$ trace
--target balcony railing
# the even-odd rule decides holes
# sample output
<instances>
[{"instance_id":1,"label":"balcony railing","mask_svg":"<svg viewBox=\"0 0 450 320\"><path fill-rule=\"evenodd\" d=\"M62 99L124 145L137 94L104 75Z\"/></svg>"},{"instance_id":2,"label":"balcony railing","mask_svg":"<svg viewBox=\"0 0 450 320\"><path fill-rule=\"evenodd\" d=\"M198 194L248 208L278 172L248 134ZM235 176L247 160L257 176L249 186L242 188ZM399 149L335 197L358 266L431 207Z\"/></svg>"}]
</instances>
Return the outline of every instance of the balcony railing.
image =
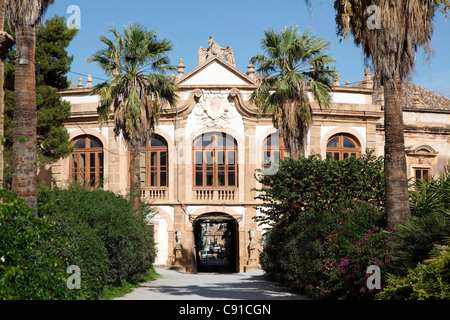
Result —
<instances>
[{"instance_id":1,"label":"balcony railing","mask_svg":"<svg viewBox=\"0 0 450 320\"><path fill-rule=\"evenodd\" d=\"M150 201L155 201L168 200L168 188L162 187L141 187L141 196L146 199Z\"/></svg>"},{"instance_id":2,"label":"balcony railing","mask_svg":"<svg viewBox=\"0 0 450 320\"><path fill-rule=\"evenodd\" d=\"M238 188L193 188L192 199L193 201L216 202L232 202L238 200ZM169 192L167 187L141 187L141 194L142 198L151 202L158 201L169 201Z\"/></svg>"},{"instance_id":3,"label":"balcony railing","mask_svg":"<svg viewBox=\"0 0 450 320\"><path fill-rule=\"evenodd\" d=\"M237 200L238 195L237 188L193 188L193 196L194 200L201 201L232 201Z\"/></svg>"}]
</instances>

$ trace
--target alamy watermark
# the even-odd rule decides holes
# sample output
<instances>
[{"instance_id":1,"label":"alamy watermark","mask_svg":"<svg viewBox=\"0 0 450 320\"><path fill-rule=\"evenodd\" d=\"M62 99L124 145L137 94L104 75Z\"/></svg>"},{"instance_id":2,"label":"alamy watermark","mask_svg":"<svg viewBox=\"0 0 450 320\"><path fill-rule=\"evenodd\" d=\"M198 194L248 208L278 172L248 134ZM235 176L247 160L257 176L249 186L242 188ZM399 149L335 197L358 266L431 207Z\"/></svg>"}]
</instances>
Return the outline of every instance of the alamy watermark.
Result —
<instances>
[{"instance_id":1,"label":"alamy watermark","mask_svg":"<svg viewBox=\"0 0 450 320\"><path fill-rule=\"evenodd\" d=\"M370 274L371 275L367 278L366 283L367 288L371 290L376 289L381 289L381 270L379 266L377 265L372 265L370 266L369 266L366 272L366 274Z\"/></svg>"},{"instance_id":2,"label":"alamy watermark","mask_svg":"<svg viewBox=\"0 0 450 320\"><path fill-rule=\"evenodd\" d=\"M381 8L376 5L372 5L368 7L367 7L366 11L370 16L367 20L367 27L370 29L381 29Z\"/></svg>"},{"instance_id":3,"label":"alamy watermark","mask_svg":"<svg viewBox=\"0 0 450 320\"><path fill-rule=\"evenodd\" d=\"M75 5L70 5L67 9L66 13L71 14L68 18L66 23L68 28L71 29L81 29L81 10L79 6Z\"/></svg>"},{"instance_id":4,"label":"alamy watermark","mask_svg":"<svg viewBox=\"0 0 450 320\"><path fill-rule=\"evenodd\" d=\"M67 279L66 284L68 289L71 290L77 289L77 290L81 289L81 272L80 268L76 265L72 265L68 267L66 272L72 275Z\"/></svg>"}]
</instances>

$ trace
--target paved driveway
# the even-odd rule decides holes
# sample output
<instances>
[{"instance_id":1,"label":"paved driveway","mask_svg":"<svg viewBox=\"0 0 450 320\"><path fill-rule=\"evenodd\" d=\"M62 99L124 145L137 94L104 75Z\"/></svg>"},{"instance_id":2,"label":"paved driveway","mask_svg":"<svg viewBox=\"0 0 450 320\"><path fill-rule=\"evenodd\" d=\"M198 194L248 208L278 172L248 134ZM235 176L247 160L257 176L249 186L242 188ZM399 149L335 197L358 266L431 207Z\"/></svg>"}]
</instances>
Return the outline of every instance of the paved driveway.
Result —
<instances>
[{"instance_id":1,"label":"paved driveway","mask_svg":"<svg viewBox=\"0 0 450 320\"><path fill-rule=\"evenodd\" d=\"M262 271L253 271L246 273L220 274L210 273L188 274L173 270L161 269L155 269L162 277L155 281L143 283L141 287L137 288L131 293L116 300L306 300L306 297L288 292L286 288L275 282L267 281L264 276Z\"/></svg>"}]
</instances>

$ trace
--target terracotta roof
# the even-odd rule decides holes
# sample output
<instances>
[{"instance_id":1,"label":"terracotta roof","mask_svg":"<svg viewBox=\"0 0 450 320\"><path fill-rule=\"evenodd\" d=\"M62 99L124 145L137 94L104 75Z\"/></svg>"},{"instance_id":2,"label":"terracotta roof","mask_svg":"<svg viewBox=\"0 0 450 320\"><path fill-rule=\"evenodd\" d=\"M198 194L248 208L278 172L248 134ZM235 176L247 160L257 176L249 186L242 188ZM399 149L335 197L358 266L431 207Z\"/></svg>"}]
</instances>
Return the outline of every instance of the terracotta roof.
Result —
<instances>
[{"instance_id":1,"label":"terracotta roof","mask_svg":"<svg viewBox=\"0 0 450 320\"><path fill-rule=\"evenodd\" d=\"M402 96L404 109L416 109L439 110L443 110L450 111L450 99L444 96L413 83L408 81L403 81L402 90L403 88Z\"/></svg>"},{"instance_id":2,"label":"terracotta roof","mask_svg":"<svg viewBox=\"0 0 450 320\"><path fill-rule=\"evenodd\" d=\"M71 82L68 88L66 89L76 89L79 87L77 85L72 82Z\"/></svg>"},{"instance_id":3,"label":"terracotta roof","mask_svg":"<svg viewBox=\"0 0 450 320\"><path fill-rule=\"evenodd\" d=\"M406 80L402 81L402 108L405 110L419 110L442 111L450 111L450 98L449 98ZM373 94L373 101L378 104L379 91L375 90ZM359 87L363 86L362 81L357 83L352 87Z\"/></svg>"}]
</instances>

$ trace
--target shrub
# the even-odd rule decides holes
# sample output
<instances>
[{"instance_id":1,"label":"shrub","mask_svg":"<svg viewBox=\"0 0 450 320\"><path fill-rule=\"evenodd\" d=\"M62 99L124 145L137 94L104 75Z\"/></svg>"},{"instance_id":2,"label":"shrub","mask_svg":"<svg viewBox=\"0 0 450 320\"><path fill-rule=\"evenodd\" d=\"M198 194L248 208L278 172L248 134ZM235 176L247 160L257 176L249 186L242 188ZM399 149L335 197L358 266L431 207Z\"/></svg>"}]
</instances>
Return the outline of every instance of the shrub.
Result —
<instances>
[{"instance_id":1,"label":"shrub","mask_svg":"<svg viewBox=\"0 0 450 320\"><path fill-rule=\"evenodd\" d=\"M450 237L450 215L444 211L439 210L419 216L412 216L410 224L399 226L396 236L396 240L393 249L395 252L394 264L392 270L395 274L404 275L410 269L415 267L416 264L428 258L435 245L443 245L448 244L447 238Z\"/></svg>"},{"instance_id":2,"label":"shrub","mask_svg":"<svg viewBox=\"0 0 450 320\"><path fill-rule=\"evenodd\" d=\"M108 279L107 277L110 263L105 245L103 241L89 225L83 221L72 221L67 217L63 217L65 227L67 234L67 238L71 246L70 265L75 265L80 268L82 285L79 290L71 290L71 297L75 299L98 299L104 289L108 284Z\"/></svg>"},{"instance_id":3,"label":"shrub","mask_svg":"<svg viewBox=\"0 0 450 320\"><path fill-rule=\"evenodd\" d=\"M384 261L387 255L386 248L378 247L377 239L385 237L374 233L370 242L361 244L359 248L355 245L369 230L384 227L386 217L383 209L384 197L384 181L382 169L382 159L374 157L369 153L358 159L352 158L341 161L330 159L323 161L317 155L296 160L288 159L281 161L278 170L272 175L256 175L257 179L264 184L258 197L265 202L259 207L264 214L255 220L271 225L265 236L263 251L260 256L260 262L266 274L273 279L290 285L293 289L311 296L321 298L341 298L366 297L359 291L361 282L366 280L365 272L370 264L376 264L376 258ZM352 266L352 275L345 273L337 267L346 259ZM356 247L359 252L371 251L373 259L368 260L354 252Z\"/></svg>"},{"instance_id":4,"label":"shrub","mask_svg":"<svg viewBox=\"0 0 450 320\"><path fill-rule=\"evenodd\" d=\"M400 225L396 238L394 249L395 255L391 272L399 276L405 276L410 269L414 269L416 265L426 259L430 258L430 254L433 248L437 245L450 245L450 176L449 172L445 172L442 176L424 181L418 181L412 186L410 191L411 223L406 225Z\"/></svg>"},{"instance_id":5,"label":"shrub","mask_svg":"<svg viewBox=\"0 0 450 320\"><path fill-rule=\"evenodd\" d=\"M352 200L346 204L337 205L329 211L307 209L291 224L279 224L271 229L266 235L264 249L260 256L260 262L266 274L274 280L285 283L297 291L316 298L369 299L373 297L375 292L366 291L366 270L371 265L379 265L384 272L385 265L390 263L393 254L389 248L392 237L389 233L382 232L382 228L385 224L385 214L370 203Z\"/></svg>"},{"instance_id":6,"label":"shrub","mask_svg":"<svg viewBox=\"0 0 450 320\"><path fill-rule=\"evenodd\" d=\"M385 232L380 227L374 226L365 233L360 235L359 238L344 250L340 252L339 261L337 265L339 272L338 281L332 291L334 296L344 299L373 299L375 294L379 291L368 289L366 281L369 275L366 273L368 267L373 265L378 266L383 273L387 270L392 261L394 251L390 248L394 238L392 233ZM382 288L386 282L385 278L381 277L382 282L381 284Z\"/></svg>"},{"instance_id":7,"label":"shrub","mask_svg":"<svg viewBox=\"0 0 450 320\"><path fill-rule=\"evenodd\" d=\"M440 210L450 210L450 171L448 168L447 171L437 178L433 178L423 181L417 181L412 184L410 188L410 208L412 216L421 216Z\"/></svg>"},{"instance_id":8,"label":"shrub","mask_svg":"<svg viewBox=\"0 0 450 320\"><path fill-rule=\"evenodd\" d=\"M377 296L378 299L387 300L450 300L450 248L446 246L445 250L440 251L434 258L417 264L413 269L409 269L405 277L390 274L388 277L388 284Z\"/></svg>"},{"instance_id":9,"label":"shrub","mask_svg":"<svg viewBox=\"0 0 450 320\"><path fill-rule=\"evenodd\" d=\"M331 159L322 160L319 155L312 155L307 158L301 157L297 160L289 158L282 160L274 174L266 175L259 169L254 177L265 186L258 190L257 198L262 200L263 204L259 206L264 214L257 218L257 221L273 224L285 220L295 220L298 214L310 208L314 209L329 210L336 204L347 200L356 199L369 202L383 210L384 205L384 186L383 161L381 157L377 158L372 156L372 151L358 158L351 157L342 161Z\"/></svg>"},{"instance_id":10,"label":"shrub","mask_svg":"<svg viewBox=\"0 0 450 320\"><path fill-rule=\"evenodd\" d=\"M63 256L58 254L68 249L64 239L59 236L58 225L46 216L36 218L35 212L28 208L25 203L14 194L2 189L0 195L0 299L38 300L59 299L64 299L68 297L68 293L66 289L66 268Z\"/></svg>"},{"instance_id":11,"label":"shrub","mask_svg":"<svg viewBox=\"0 0 450 320\"><path fill-rule=\"evenodd\" d=\"M152 266L156 254L153 241L147 231L146 220L150 213L149 208L144 205L142 217L138 217L132 209L132 201L108 191L96 189L87 189L77 185L73 185L66 189L56 188L52 189L44 188L39 193L39 214L51 214L67 225L71 240L72 252L70 264L80 263L85 269L85 285L90 288L88 295L97 295L106 285L119 285L124 280L134 283L140 280Z\"/></svg>"}]
</instances>

